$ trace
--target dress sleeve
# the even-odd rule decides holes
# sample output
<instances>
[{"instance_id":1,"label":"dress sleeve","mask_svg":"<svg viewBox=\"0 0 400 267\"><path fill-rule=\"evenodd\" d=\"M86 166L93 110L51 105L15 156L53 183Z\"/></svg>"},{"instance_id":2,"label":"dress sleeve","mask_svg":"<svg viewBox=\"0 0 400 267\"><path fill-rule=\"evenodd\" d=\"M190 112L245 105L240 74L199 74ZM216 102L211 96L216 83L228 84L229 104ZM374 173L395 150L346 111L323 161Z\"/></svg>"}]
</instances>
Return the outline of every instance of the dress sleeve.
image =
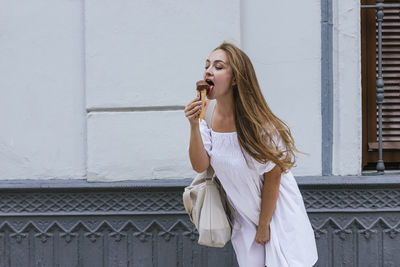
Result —
<instances>
[{"instance_id":1,"label":"dress sleeve","mask_svg":"<svg viewBox=\"0 0 400 267\"><path fill-rule=\"evenodd\" d=\"M253 158L252 157L253 164L255 168L255 169L259 175L263 175L263 174L268 172L272 170L276 165L275 163L271 161L267 161L267 162L263 164L258 162L258 161Z\"/></svg>"},{"instance_id":2,"label":"dress sleeve","mask_svg":"<svg viewBox=\"0 0 400 267\"><path fill-rule=\"evenodd\" d=\"M204 146L204 148L209 156L212 149L211 132L205 120L203 120L199 123L201 136Z\"/></svg>"},{"instance_id":3,"label":"dress sleeve","mask_svg":"<svg viewBox=\"0 0 400 267\"><path fill-rule=\"evenodd\" d=\"M268 172L272 170L276 165L273 161L267 161L267 162L263 164L258 162L258 161L253 158L251 158L256 171L259 175L263 175L263 174ZM285 147L281 138L275 138L276 141L278 141L278 146L281 151L285 151Z\"/></svg>"}]
</instances>

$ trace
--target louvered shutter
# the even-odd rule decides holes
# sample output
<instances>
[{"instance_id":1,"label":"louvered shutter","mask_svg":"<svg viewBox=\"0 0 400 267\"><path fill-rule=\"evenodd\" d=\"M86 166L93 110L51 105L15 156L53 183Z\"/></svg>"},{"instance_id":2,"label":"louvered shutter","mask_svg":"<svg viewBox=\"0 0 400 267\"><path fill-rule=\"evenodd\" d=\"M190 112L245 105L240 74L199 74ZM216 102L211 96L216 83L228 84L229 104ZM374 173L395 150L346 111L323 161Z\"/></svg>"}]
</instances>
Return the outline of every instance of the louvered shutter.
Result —
<instances>
[{"instance_id":1,"label":"louvered shutter","mask_svg":"<svg viewBox=\"0 0 400 267\"><path fill-rule=\"evenodd\" d=\"M384 14L382 38L382 67L384 83L383 120L383 146L384 152L383 156L385 163L400 163L400 9L396 8L384 9ZM376 103L376 82L378 70L378 32L375 9L362 10L362 35L363 87L363 114L364 118L363 136L364 140L363 145L363 165L370 163L376 163L378 158L377 152L378 146L378 109ZM399 1L390 0L386 0L384 4L399 4ZM366 4L375 4L375 1L366 1Z\"/></svg>"},{"instance_id":2,"label":"louvered shutter","mask_svg":"<svg viewBox=\"0 0 400 267\"><path fill-rule=\"evenodd\" d=\"M383 77L385 85L384 88L383 117L383 139L385 146L389 148L391 147L400 149L400 71L400 9L386 9L383 23L382 54ZM390 1L386 1L387 4L396 2L399 3L399 1Z\"/></svg>"}]
</instances>

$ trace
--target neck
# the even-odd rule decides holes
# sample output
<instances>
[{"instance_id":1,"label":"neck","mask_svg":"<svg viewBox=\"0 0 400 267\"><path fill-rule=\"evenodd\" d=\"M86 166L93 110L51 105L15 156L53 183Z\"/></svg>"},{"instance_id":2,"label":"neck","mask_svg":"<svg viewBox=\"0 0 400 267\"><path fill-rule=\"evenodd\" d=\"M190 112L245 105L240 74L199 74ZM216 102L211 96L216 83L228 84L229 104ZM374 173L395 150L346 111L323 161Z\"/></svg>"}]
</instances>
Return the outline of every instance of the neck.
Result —
<instances>
[{"instance_id":1,"label":"neck","mask_svg":"<svg viewBox=\"0 0 400 267\"><path fill-rule=\"evenodd\" d=\"M218 113L223 117L233 117L234 115L234 108L233 97L225 97L221 99L216 99L217 102L216 109L218 109Z\"/></svg>"}]
</instances>

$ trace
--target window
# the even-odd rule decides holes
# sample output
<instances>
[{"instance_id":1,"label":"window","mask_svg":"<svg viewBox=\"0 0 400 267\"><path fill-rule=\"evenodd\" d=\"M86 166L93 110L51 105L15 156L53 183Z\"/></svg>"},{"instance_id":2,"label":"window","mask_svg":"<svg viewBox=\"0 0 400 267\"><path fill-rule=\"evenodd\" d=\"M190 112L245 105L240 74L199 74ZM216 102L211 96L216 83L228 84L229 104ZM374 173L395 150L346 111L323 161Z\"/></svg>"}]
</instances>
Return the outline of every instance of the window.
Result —
<instances>
[{"instance_id":1,"label":"window","mask_svg":"<svg viewBox=\"0 0 400 267\"><path fill-rule=\"evenodd\" d=\"M383 119L382 123L383 127L383 158L386 169L400 169L400 8L385 8L382 31L382 65L384 84ZM362 166L364 170L375 169L378 158L378 120L376 100L376 82L378 70L378 29L376 19L376 9L372 8L364 9L361 9L361 29L362 87L363 145ZM376 5L376 0L361 0L361 5ZM399 0L385 0L384 4L399 4Z\"/></svg>"}]
</instances>

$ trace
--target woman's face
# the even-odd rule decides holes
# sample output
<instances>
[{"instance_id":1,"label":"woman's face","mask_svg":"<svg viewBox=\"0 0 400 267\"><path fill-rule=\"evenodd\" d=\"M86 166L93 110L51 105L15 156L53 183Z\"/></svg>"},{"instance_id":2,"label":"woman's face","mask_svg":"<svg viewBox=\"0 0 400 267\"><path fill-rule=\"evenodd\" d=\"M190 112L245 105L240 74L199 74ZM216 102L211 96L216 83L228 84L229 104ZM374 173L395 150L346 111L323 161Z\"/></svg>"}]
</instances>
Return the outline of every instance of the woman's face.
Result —
<instances>
[{"instance_id":1,"label":"woman's face","mask_svg":"<svg viewBox=\"0 0 400 267\"><path fill-rule=\"evenodd\" d=\"M209 99L216 99L222 96L227 95L232 93L233 77L232 69L229 62L228 58L223 50L218 49L211 53L206 61L204 77L204 80L208 82L211 86L209 92L206 97Z\"/></svg>"}]
</instances>

